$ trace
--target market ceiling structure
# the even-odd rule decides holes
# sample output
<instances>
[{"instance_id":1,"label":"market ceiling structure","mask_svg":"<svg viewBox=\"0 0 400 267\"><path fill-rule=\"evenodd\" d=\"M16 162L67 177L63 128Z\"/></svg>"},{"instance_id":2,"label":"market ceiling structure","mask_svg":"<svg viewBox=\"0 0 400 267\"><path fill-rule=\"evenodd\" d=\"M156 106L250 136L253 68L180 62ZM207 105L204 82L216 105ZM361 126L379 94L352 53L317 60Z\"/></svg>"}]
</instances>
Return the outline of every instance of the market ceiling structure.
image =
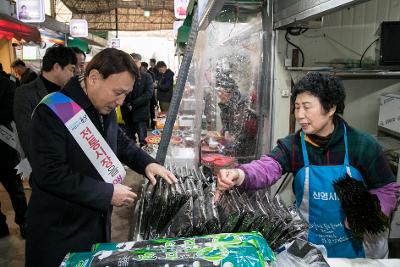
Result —
<instances>
[{"instance_id":1,"label":"market ceiling structure","mask_svg":"<svg viewBox=\"0 0 400 267\"><path fill-rule=\"evenodd\" d=\"M87 19L89 30L94 31L98 30L105 31L111 31L115 30L122 31L142 31L159 30L172 29L175 18L174 15L174 0L61 0L71 11L73 13L72 18L78 19ZM150 16L144 16L144 11L150 11Z\"/></svg>"}]
</instances>

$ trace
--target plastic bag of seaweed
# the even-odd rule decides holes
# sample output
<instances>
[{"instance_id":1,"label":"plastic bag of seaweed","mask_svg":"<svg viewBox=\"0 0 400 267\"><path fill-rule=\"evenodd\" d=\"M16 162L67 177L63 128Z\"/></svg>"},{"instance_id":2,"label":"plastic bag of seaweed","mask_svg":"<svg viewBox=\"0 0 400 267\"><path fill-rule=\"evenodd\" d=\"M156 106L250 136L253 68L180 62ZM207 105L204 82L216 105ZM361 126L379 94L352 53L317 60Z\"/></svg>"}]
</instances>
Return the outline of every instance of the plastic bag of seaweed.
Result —
<instances>
[{"instance_id":1,"label":"plastic bag of seaweed","mask_svg":"<svg viewBox=\"0 0 400 267\"><path fill-rule=\"evenodd\" d=\"M259 231L259 233L264 225L268 225L270 220L269 215L267 212L267 209L262 202L260 196L255 192L250 192L251 196L249 199L251 204L254 208L257 211L256 216L252 225L252 231Z\"/></svg>"},{"instance_id":2,"label":"plastic bag of seaweed","mask_svg":"<svg viewBox=\"0 0 400 267\"><path fill-rule=\"evenodd\" d=\"M216 184L215 182L205 189L204 194L205 219L205 223L203 225L201 232L202 235L206 234L210 234L219 233L221 228L220 226L220 222L218 212L214 202L215 192L216 188Z\"/></svg>"},{"instance_id":3,"label":"plastic bag of seaweed","mask_svg":"<svg viewBox=\"0 0 400 267\"><path fill-rule=\"evenodd\" d=\"M218 213L220 218L221 228L221 232L226 233L234 232L234 228L235 229L242 215L242 210L233 195L233 191L229 190L221 194L220 198L216 204Z\"/></svg>"},{"instance_id":4,"label":"plastic bag of seaweed","mask_svg":"<svg viewBox=\"0 0 400 267\"><path fill-rule=\"evenodd\" d=\"M285 230L288 226L284 219L280 214L281 211L276 208L273 202L270 198L267 190L261 190L256 192L261 200L266 210L265 210L267 214L268 218L268 223L264 224L260 230L262 234L266 239L269 244L278 238Z\"/></svg>"},{"instance_id":5,"label":"plastic bag of seaweed","mask_svg":"<svg viewBox=\"0 0 400 267\"><path fill-rule=\"evenodd\" d=\"M285 244L285 250L279 253L276 258L277 258L276 262L272 263L273 267L285 266L286 267L309 267L307 266L316 267L329 267L329 265L325 259L328 255L324 246L316 245L302 239L297 238L293 242Z\"/></svg>"},{"instance_id":6,"label":"plastic bag of seaweed","mask_svg":"<svg viewBox=\"0 0 400 267\"><path fill-rule=\"evenodd\" d=\"M235 232L244 232L254 230L252 224L253 226L254 221L258 215L258 213L254 208L250 202L250 201L246 193L244 193L239 196L238 200L242 208L242 215L240 220L239 221L235 230Z\"/></svg>"},{"instance_id":7,"label":"plastic bag of seaweed","mask_svg":"<svg viewBox=\"0 0 400 267\"><path fill-rule=\"evenodd\" d=\"M142 188L139 201L137 201L135 207L134 206L134 211L132 215L133 221L133 223L130 228L129 237L130 240L143 240L144 236L143 229L143 222L144 216L143 218L144 199L145 199L144 195L146 191L147 187L147 185L146 185L142 187Z\"/></svg>"},{"instance_id":8,"label":"plastic bag of seaweed","mask_svg":"<svg viewBox=\"0 0 400 267\"><path fill-rule=\"evenodd\" d=\"M153 198L156 187L151 184L152 183L147 183L147 184L144 190L144 194L141 197L141 201L140 201L142 206L140 210L140 214L139 217L141 218L141 222L139 227L140 231L140 235L144 238L142 239L148 239L151 229L151 225L150 223L152 219L151 219L153 215L153 205L154 203ZM158 182L156 185L157 186Z\"/></svg>"},{"instance_id":9,"label":"plastic bag of seaweed","mask_svg":"<svg viewBox=\"0 0 400 267\"><path fill-rule=\"evenodd\" d=\"M193 232L193 197L190 197L188 201L182 206L178 212L173 218L164 228L160 233L160 237L184 237L191 236Z\"/></svg>"},{"instance_id":10,"label":"plastic bag of seaweed","mask_svg":"<svg viewBox=\"0 0 400 267\"><path fill-rule=\"evenodd\" d=\"M284 233L284 235L280 236L269 245L275 249L279 248L280 247L286 243L290 242L297 238L305 238L306 233L309 227L308 223L301 217L296 207L292 206L289 206L288 209L292 215L294 219L289 223L288 227L287 232Z\"/></svg>"},{"instance_id":11,"label":"plastic bag of seaweed","mask_svg":"<svg viewBox=\"0 0 400 267\"><path fill-rule=\"evenodd\" d=\"M178 267L201 266L246 266L263 267L267 264L275 260L275 256L263 237L257 233L242 233L238 234L219 234L188 238L151 240L136 242L101 244L96 244L93 248L92 252L84 253L69 253L64 259L62 266L65 267L103 267L107 266L111 267L116 266L152 266L157 267L174 266Z\"/></svg>"}]
</instances>

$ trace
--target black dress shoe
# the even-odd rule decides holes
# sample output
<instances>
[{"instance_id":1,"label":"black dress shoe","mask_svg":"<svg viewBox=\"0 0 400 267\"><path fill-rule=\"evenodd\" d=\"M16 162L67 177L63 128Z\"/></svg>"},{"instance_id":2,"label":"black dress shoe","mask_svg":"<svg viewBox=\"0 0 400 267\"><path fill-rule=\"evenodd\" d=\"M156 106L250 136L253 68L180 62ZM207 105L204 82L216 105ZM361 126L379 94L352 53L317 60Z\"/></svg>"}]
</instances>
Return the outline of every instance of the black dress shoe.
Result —
<instances>
[{"instance_id":1,"label":"black dress shoe","mask_svg":"<svg viewBox=\"0 0 400 267\"><path fill-rule=\"evenodd\" d=\"M7 225L1 225L0 228L0 238L3 237L8 236L10 233L8 228Z\"/></svg>"}]
</instances>

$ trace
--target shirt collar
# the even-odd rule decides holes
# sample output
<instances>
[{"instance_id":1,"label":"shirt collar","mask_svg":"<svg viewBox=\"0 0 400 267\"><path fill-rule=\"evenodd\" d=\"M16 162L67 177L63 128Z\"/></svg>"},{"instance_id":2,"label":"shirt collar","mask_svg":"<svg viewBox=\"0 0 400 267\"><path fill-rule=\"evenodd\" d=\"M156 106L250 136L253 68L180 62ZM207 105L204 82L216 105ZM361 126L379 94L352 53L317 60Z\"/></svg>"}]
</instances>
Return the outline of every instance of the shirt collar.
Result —
<instances>
[{"instance_id":1,"label":"shirt collar","mask_svg":"<svg viewBox=\"0 0 400 267\"><path fill-rule=\"evenodd\" d=\"M57 92L55 91L60 91L61 89L62 88L58 85L48 80L42 75L40 75L40 77L48 93Z\"/></svg>"},{"instance_id":2,"label":"shirt collar","mask_svg":"<svg viewBox=\"0 0 400 267\"><path fill-rule=\"evenodd\" d=\"M323 147L321 147L325 150L329 148L331 146L336 144L343 139L344 133L344 129L343 125L346 124L348 124L339 116L335 116L333 120L335 126L334 130L331 135L331 137L328 143ZM306 135L305 136L305 141L316 147L320 147L317 143L312 140L313 139ZM301 131L302 130L299 130L299 135Z\"/></svg>"}]
</instances>

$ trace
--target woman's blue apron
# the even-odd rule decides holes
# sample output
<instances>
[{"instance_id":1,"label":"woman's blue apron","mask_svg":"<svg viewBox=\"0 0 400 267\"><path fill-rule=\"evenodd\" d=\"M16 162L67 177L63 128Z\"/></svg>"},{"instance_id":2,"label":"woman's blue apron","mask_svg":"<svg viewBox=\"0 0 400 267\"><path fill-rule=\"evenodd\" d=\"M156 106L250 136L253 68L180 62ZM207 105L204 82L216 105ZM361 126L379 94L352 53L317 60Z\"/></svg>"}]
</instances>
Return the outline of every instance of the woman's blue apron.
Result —
<instances>
[{"instance_id":1,"label":"woman's blue apron","mask_svg":"<svg viewBox=\"0 0 400 267\"><path fill-rule=\"evenodd\" d=\"M359 181L363 181L362 176L358 170L350 165L349 162L346 126L343 123L344 129L345 157L343 165L327 166L322 166L310 165L303 132L301 132L301 141L304 166L296 175L294 179L294 188L296 199L296 204L302 214L310 224L310 228L308 234L308 239L311 243L324 245L328 253L328 257L361 258L365 257L365 254L362 242L354 240L350 231L344 227L345 216L341 208L340 201L333 187L333 182L339 178L343 177L347 174L354 179Z\"/></svg>"}]
</instances>

